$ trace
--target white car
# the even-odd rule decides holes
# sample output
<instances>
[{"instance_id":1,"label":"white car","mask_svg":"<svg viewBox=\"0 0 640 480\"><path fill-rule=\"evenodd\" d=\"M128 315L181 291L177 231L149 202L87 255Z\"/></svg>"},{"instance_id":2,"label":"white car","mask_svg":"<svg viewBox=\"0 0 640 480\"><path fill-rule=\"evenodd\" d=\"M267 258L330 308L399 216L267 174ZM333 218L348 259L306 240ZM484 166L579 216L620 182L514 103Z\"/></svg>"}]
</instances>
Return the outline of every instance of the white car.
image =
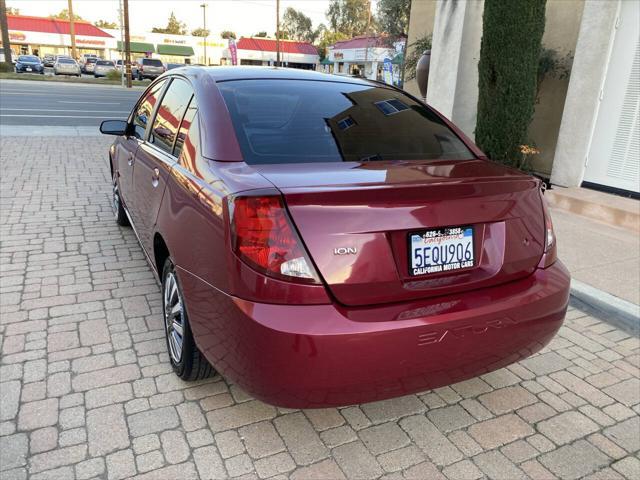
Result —
<instances>
[{"instance_id":1,"label":"white car","mask_svg":"<svg viewBox=\"0 0 640 480\"><path fill-rule=\"evenodd\" d=\"M58 56L53 66L54 71L54 75L71 75L80 77L81 75L80 67L74 59L66 57Z\"/></svg>"},{"instance_id":2,"label":"white car","mask_svg":"<svg viewBox=\"0 0 640 480\"><path fill-rule=\"evenodd\" d=\"M93 72L96 78L100 77L107 76L108 73L112 71L116 71L116 67L113 61L107 60L97 60Z\"/></svg>"}]
</instances>

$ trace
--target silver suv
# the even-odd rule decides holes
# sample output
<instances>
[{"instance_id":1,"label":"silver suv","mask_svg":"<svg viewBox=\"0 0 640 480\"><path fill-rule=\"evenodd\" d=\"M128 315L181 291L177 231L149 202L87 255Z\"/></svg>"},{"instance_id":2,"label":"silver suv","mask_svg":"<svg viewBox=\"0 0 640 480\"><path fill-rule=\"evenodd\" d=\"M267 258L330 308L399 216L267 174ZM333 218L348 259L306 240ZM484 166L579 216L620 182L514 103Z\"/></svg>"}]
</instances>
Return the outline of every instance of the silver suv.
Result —
<instances>
[{"instance_id":1,"label":"silver suv","mask_svg":"<svg viewBox=\"0 0 640 480\"><path fill-rule=\"evenodd\" d=\"M138 80L142 80L146 78L154 79L166 71L165 67L160 59L146 58L138 58L136 64L137 62L137 74Z\"/></svg>"}]
</instances>

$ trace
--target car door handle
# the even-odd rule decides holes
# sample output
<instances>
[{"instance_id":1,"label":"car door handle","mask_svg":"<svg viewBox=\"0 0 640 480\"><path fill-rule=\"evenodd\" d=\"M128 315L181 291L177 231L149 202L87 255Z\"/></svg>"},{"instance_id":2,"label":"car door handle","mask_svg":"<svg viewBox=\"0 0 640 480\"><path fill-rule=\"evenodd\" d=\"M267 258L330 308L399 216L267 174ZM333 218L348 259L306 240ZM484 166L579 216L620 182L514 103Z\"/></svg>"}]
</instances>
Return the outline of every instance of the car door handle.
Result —
<instances>
[{"instance_id":1,"label":"car door handle","mask_svg":"<svg viewBox=\"0 0 640 480\"><path fill-rule=\"evenodd\" d=\"M131 166L132 166L133 162L133 158L134 158L133 154L129 154L127 161L128 165Z\"/></svg>"},{"instance_id":2,"label":"car door handle","mask_svg":"<svg viewBox=\"0 0 640 480\"><path fill-rule=\"evenodd\" d=\"M158 186L159 182L159 180L160 172L158 168L154 168L152 178L152 185L155 189Z\"/></svg>"}]
</instances>

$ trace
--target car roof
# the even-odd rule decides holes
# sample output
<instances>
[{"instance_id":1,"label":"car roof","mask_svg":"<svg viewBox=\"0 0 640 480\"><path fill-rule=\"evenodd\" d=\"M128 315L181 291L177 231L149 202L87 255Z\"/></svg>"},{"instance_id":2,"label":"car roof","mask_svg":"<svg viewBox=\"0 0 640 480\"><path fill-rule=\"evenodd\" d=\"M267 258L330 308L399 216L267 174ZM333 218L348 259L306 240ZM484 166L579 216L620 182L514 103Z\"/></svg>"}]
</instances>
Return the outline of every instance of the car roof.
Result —
<instances>
[{"instance_id":1,"label":"car roof","mask_svg":"<svg viewBox=\"0 0 640 480\"><path fill-rule=\"evenodd\" d=\"M187 66L182 72L187 76L201 76L205 74L217 82L235 80L258 79L276 79L309 80L334 82L338 81L341 82L361 84L372 84L365 79L356 77L332 75L316 71L291 68L278 67L246 66L214 66L210 67L196 66Z\"/></svg>"}]
</instances>

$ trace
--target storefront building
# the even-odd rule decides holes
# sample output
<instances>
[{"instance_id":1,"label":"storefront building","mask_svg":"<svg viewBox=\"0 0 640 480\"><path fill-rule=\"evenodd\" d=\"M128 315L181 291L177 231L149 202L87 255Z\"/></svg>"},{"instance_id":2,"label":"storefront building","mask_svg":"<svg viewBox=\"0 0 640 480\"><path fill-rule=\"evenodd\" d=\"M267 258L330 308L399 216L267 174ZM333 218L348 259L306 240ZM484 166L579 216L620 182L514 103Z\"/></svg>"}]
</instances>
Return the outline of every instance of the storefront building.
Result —
<instances>
[{"instance_id":1,"label":"storefront building","mask_svg":"<svg viewBox=\"0 0 640 480\"><path fill-rule=\"evenodd\" d=\"M394 61L402 52L404 45L404 40L392 41L387 37L379 36L359 36L348 40L340 41L329 47L329 52L323 69L328 73L351 75L360 75L373 80L384 80L384 63L386 58L393 63L393 82L397 83L400 76L400 65Z\"/></svg>"},{"instance_id":2,"label":"storefront building","mask_svg":"<svg viewBox=\"0 0 640 480\"><path fill-rule=\"evenodd\" d=\"M243 37L238 40L236 44L237 50L237 61L239 65L260 65L264 66L275 65L277 58L277 49L276 40L267 38L257 37ZM283 66L291 68L310 69L315 69L319 61L319 56L316 48L311 43L286 40L280 40L280 60ZM227 47L223 53L222 63L228 65L232 64L230 51Z\"/></svg>"},{"instance_id":3,"label":"storefront building","mask_svg":"<svg viewBox=\"0 0 640 480\"><path fill-rule=\"evenodd\" d=\"M10 42L13 55L30 54L42 57L47 54L60 55L64 54L71 55L71 42L69 21L64 20L38 17L7 15ZM95 54L102 57L112 44L115 39L107 32L87 22L75 21L75 38L77 53L80 56L84 54Z\"/></svg>"}]
</instances>

